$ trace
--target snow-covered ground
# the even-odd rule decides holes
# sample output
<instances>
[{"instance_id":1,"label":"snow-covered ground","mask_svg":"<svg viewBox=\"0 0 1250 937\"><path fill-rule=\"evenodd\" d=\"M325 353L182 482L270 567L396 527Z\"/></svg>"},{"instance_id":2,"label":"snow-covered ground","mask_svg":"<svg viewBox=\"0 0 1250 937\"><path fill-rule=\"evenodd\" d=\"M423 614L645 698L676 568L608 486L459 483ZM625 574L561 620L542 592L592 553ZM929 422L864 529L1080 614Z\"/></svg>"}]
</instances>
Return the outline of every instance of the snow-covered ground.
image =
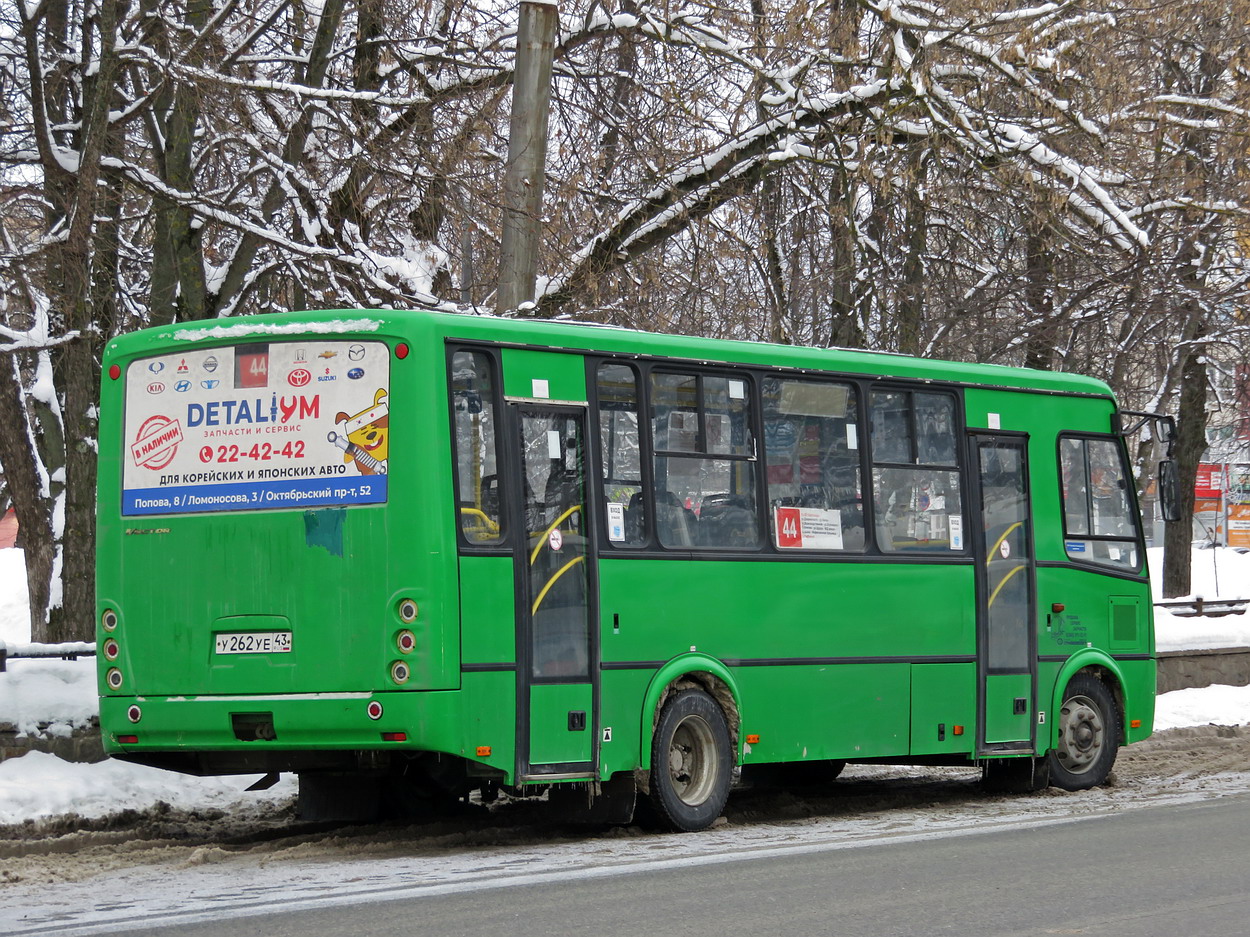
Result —
<instances>
[{"instance_id":1,"label":"snow-covered ground","mask_svg":"<svg viewBox=\"0 0 1250 937\"><path fill-rule=\"evenodd\" d=\"M87 817L104 816L126 808L142 809L162 800L186 808L228 807L239 802L284 801L294 795L295 781L290 775L266 792L244 792L255 777L195 778L115 761L92 765L68 763L44 753L32 753L0 763L0 825L71 812ZM72 662L56 660L20 660L11 662L7 673L0 674L0 721L16 724L22 732L37 732L42 724L48 734L67 734L74 725L86 724L96 713L95 659L85 658ZM1158 697L1155 730L1198 725L1250 725L1250 687L1215 686L1171 692ZM1250 614L1220 618L1182 618L1160 611L1155 620L1158 650L1250 646ZM1193 592L1206 598L1250 598L1250 555L1222 549L1194 551ZM0 548L0 641L11 646L30 642L22 551ZM1152 570L1161 567L1161 557L1151 550Z\"/></svg>"}]
</instances>

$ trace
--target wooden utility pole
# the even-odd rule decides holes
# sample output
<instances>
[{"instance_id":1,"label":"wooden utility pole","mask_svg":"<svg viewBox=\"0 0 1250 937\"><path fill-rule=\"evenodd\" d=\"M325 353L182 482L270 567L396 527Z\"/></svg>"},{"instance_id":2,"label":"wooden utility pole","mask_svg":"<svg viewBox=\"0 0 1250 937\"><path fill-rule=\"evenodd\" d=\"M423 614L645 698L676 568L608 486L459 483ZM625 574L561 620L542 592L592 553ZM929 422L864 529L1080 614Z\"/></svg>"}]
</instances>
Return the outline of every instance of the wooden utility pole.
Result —
<instances>
[{"instance_id":1,"label":"wooden utility pole","mask_svg":"<svg viewBox=\"0 0 1250 937\"><path fill-rule=\"evenodd\" d=\"M501 314L517 309L521 304L534 301L545 167L551 74L558 9L554 1L524 0L520 4L509 141L504 190L504 212L496 309Z\"/></svg>"}]
</instances>

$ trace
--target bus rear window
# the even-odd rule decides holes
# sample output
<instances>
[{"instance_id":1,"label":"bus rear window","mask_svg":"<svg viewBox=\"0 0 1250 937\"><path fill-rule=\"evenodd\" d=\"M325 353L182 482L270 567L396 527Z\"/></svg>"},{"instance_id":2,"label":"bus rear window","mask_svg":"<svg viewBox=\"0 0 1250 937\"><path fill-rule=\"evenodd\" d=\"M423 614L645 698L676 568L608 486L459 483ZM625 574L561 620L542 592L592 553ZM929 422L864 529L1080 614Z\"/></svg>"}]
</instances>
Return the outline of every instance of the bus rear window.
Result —
<instances>
[{"instance_id":1,"label":"bus rear window","mask_svg":"<svg viewBox=\"0 0 1250 937\"><path fill-rule=\"evenodd\" d=\"M308 339L207 348L191 348L133 361L126 371L122 515L144 515L385 503L389 446L389 349L380 341Z\"/></svg>"}]
</instances>

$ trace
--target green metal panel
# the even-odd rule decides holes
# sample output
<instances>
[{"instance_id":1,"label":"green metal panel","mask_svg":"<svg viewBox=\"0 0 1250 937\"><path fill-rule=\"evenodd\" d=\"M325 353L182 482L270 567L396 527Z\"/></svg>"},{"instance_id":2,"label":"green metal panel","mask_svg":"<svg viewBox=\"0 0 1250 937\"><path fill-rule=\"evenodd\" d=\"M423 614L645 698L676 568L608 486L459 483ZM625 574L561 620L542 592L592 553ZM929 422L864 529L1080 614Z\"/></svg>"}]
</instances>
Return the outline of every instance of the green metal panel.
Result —
<instances>
[{"instance_id":1,"label":"green metal panel","mask_svg":"<svg viewBox=\"0 0 1250 937\"><path fill-rule=\"evenodd\" d=\"M513 777L516 754L516 678L513 672L464 673L461 701L463 716L463 744L457 753L505 772L510 781ZM490 748L490 755L477 754L480 747Z\"/></svg>"},{"instance_id":2,"label":"green metal panel","mask_svg":"<svg viewBox=\"0 0 1250 937\"><path fill-rule=\"evenodd\" d=\"M293 696L278 694L244 698L215 695L141 698L142 720L136 724L127 720L126 711L133 700L122 697L101 698L102 737L107 751L113 754L151 750L191 752L257 748L262 742L240 742L233 733L231 714L260 711L272 714L277 739L262 744L275 751L386 749L435 750L462 753L460 707L463 697L454 691L302 695ZM381 732L407 732L405 742L382 743ZM383 704L382 718L371 719L365 708L372 699ZM117 735L137 735L138 744L118 744Z\"/></svg>"},{"instance_id":3,"label":"green metal panel","mask_svg":"<svg viewBox=\"0 0 1250 937\"><path fill-rule=\"evenodd\" d=\"M1109 596L1109 618L1110 646L1116 650L1124 650L1136 648L1142 643L1141 634L1141 602L1137 596Z\"/></svg>"},{"instance_id":4,"label":"green metal panel","mask_svg":"<svg viewBox=\"0 0 1250 937\"><path fill-rule=\"evenodd\" d=\"M743 763L787 762L817 759L898 756L908 754L910 732L910 664L849 664L741 668L737 673L743 697L742 736L759 735L759 743L743 745Z\"/></svg>"},{"instance_id":5,"label":"green metal panel","mask_svg":"<svg viewBox=\"0 0 1250 937\"><path fill-rule=\"evenodd\" d=\"M972 563L949 565L793 561L757 563L706 559L696 562L658 559L604 560L600 563L601 616L604 623L603 654L604 661L664 660L694 648L721 660L748 658L913 657L975 654Z\"/></svg>"},{"instance_id":6,"label":"green metal panel","mask_svg":"<svg viewBox=\"0 0 1250 937\"><path fill-rule=\"evenodd\" d=\"M644 729L642 725L643 700L655 671L649 668L626 670L608 670L601 673L600 746L600 776L605 778L616 772L633 770L646 764L641 752ZM651 721L647 718L645 730L648 746L650 741Z\"/></svg>"},{"instance_id":7,"label":"green metal panel","mask_svg":"<svg viewBox=\"0 0 1250 937\"><path fill-rule=\"evenodd\" d=\"M579 355L534 351L508 348L503 351L503 379L505 394L511 397L528 398L568 402L586 402L585 359Z\"/></svg>"},{"instance_id":8,"label":"green metal panel","mask_svg":"<svg viewBox=\"0 0 1250 937\"><path fill-rule=\"evenodd\" d=\"M530 687L530 740L529 763L535 765L589 762L592 757L592 687L588 684L565 685L553 684L536 684ZM584 720L582 729L570 728L570 713L581 713Z\"/></svg>"},{"instance_id":9,"label":"green metal panel","mask_svg":"<svg viewBox=\"0 0 1250 937\"><path fill-rule=\"evenodd\" d=\"M1032 721L1036 718L1032 701L1031 674L1010 674L1006 675L989 675L986 679L985 724L985 742L998 743L1029 740L1031 736ZM1019 698L1024 700L1023 713L1014 713L1015 703Z\"/></svg>"},{"instance_id":10,"label":"green metal panel","mask_svg":"<svg viewBox=\"0 0 1250 937\"><path fill-rule=\"evenodd\" d=\"M973 663L963 664L919 664L911 666L911 735L910 754L972 753L975 742L976 712L976 668ZM956 726L962 727L962 734L956 735Z\"/></svg>"},{"instance_id":11,"label":"green metal panel","mask_svg":"<svg viewBox=\"0 0 1250 937\"><path fill-rule=\"evenodd\" d=\"M604 661L641 662L700 655L726 661L741 690L742 734L761 734L761 742L744 760L863 757L908 752L912 710L909 662L923 656L967 656L970 663L975 651L972 565L878 564L793 562L751 563L708 560L675 566L673 560L602 560L601 565L602 648ZM959 711L971 714L975 709L975 685L965 685ZM644 705L640 716L648 734L653 714ZM917 614L915 599L925 595L924 614ZM764 659L788 661L786 665L760 666ZM644 738L642 760L645 765L650 738ZM805 664L811 658L835 659L827 663ZM605 707L618 705L605 690ZM613 771L633 766L613 760ZM964 717L971 738L974 718ZM881 663L855 661L876 657Z\"/></svg>"},{"instance_id":12,"label":"green metal panel","mask_svg":"<svg viewBox=\"0 0 1250 937\"><path fill-rule=\"evenodd\" d=\"M1120 661L1120 686L1125 702L1124 722L1125 726L1125 744L1143 740L1152 734L1155 713L1157 678L1157 665L1155 660Z\"/></svg>"},{"instance_id":13,"label":"green metal panel","mask_svg":"<svg viewBox=\"0 0 1250 937\"><path fill-rule=\"evenodd\" d=\"M516 653L514 579L514 562L511 556L467 556L460 557L460 587L461 655L467 664L514 662Z\"/></svg>"}]
</instances>

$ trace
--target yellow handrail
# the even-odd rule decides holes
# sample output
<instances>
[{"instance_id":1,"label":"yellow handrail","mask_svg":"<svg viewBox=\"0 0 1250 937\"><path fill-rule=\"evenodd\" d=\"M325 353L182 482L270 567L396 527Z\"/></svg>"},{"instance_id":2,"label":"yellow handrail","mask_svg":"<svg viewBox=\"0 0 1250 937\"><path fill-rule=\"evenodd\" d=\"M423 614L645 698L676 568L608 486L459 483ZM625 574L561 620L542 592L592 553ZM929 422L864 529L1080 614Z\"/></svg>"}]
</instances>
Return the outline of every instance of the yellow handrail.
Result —
<instances>
[{"instance_id":1,"label":"yellow handrail","mask_svg":"<svg viewBox=\"0 0 1250 937\"><path fill-rule=\"evenodd\" d=\"M575 565L581 562L585 559L584 555L575 557L558 570L552 576L547 582L534 601L531 610L531 615L536 614L538 608L541 603L554 584L561 576Z\"/></svg>"},{"instance_id":2,"label":"yellow handrail","mask_svg":"<svg viewBox=\"0 0 1250 937\"><path fill-rule=\"evenodd\" d=\"M1005 575L993 592L990 596L987 605L987 609L992 606L999 593L1010 579L1021 570L1026 569L1028 564L1024 563L1018 565Z\"/></svg>"},{"instance_id":3,"label":"yellow handrail","mask_svg":"<svg viewBox=\"0 0 1250 937\"><path fill-rule=\"evenodd\" d=\"M461 514L476 515L485 523L492 533L498 533L500 528L498 524L481 510L477 508L467 507L460 507Z\"/></svg>"}]
</instances>

